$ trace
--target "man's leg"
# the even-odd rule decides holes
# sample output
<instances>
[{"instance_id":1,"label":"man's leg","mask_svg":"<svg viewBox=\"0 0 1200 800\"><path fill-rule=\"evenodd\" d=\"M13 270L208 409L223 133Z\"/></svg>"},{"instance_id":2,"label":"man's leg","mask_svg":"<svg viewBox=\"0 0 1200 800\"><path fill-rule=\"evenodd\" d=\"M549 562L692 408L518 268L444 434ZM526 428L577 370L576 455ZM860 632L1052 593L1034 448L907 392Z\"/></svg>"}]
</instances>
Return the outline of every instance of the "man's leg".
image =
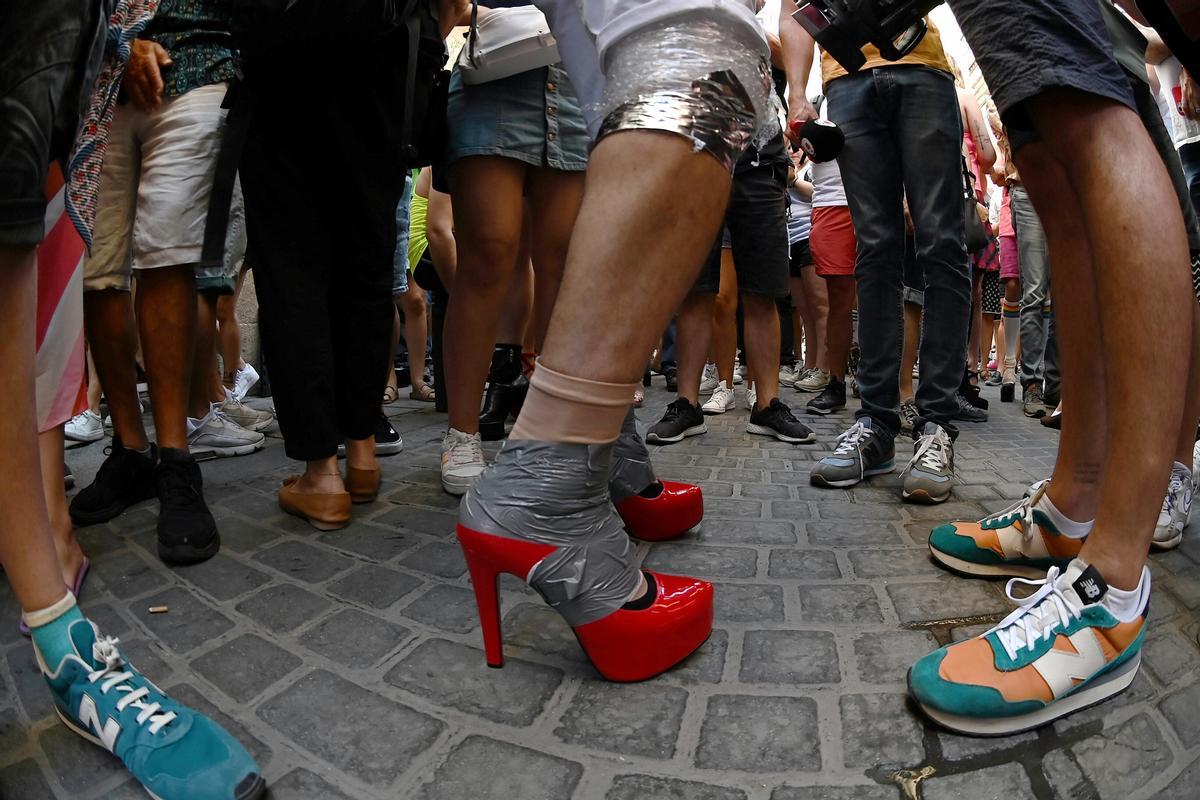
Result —
<instances>
[{"instance_id":1,"label":"man's leg","mask_svg":"<svg viewBox=\"0 0 1200 800\"><path fill-rule=\"evenodd\" d=\"M825 278L829 303L829 311L826 337L828 357L827 366L831 376L844 383L853 334L853 312L856 296L855 278L851 276L831 276Z\"/></svg>"},{"instance_id":2,"label":"man's leg","mask_svg":"<svg viewBox=\"0 0 1200 800\"><path fill-rule=\"evenodd\" d=\"M922 307L918 304L913 302L904 302L904 340L900 370L898 376L901 403L915 402L915 393L913 381L913 370L916 364L921 334Z\"/></svg>"},{"instance_id":3,"label":"man's leg","mask_svg":"<svg viewBox=\"0 0 1200 800\"><path fill-rule=\"evenodd\" d=\"M756 395L756 407L763 408L769 406L772 400L778 398L778 379L780 343L780 324L774 296L743 292L740 296L744 311L744 332L749 371L749 380L754 383Z\"/></svg>"},{"instance_id":4,"label":"man's leg","mask_svg":"<svg viewBox=\"0 0 1200 800\"><path fill-rule=\"evenodd\" d=\"M146 361L147 379L151 395L156 434L160 447L187 451L186 419L189 403L196 342L197 298L193 268L188 265L139 270L137 305L138 326ZM110 382L102 376L107 387Z\"/></svg>"},{"instance_id":5,"label":"man's leg","mask_svg":"<svg viewBox=\"0 0 1200 800\"><path fill-rule=\"evenodd\" d=\"M105 394L115 434L126 448L142 452L150 446L143 421L138 393L135 355L137 347L137 332L131 295L128 290L107 289L84 292L86 330L91 354Z\"/></svg>"}]
</instances>

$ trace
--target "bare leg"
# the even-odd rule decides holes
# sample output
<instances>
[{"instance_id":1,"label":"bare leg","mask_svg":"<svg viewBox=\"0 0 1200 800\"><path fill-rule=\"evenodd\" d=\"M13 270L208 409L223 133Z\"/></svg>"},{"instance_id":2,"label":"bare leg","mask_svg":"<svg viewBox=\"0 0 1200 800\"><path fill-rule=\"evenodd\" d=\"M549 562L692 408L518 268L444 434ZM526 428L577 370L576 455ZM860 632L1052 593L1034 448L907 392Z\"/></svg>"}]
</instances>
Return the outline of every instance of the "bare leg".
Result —
<instances>
[{"instance_id":1,"label":"bare leg","mask_svg":"<svg viewBox=\"0 0 1200 800\"><path fill-rule=\"evenodd\" d=\"M0 463L7 478L0 482L0 507L5 511L0 517L0 562L22 609L26 612L48 608L64 597L64 583L46 505L39 451L35 394L36 264L33 249L0 248L0 323L5 327L0 339L0 363L4 364L8 379L5 385L5 413L0 416Z\"/></svg>"},{"instance_id":2,"label":"bare leg","mask_svg":"<svg viewBox=\"0 0 1200 800\"><path fill-rule=\"evenodd\" d=\"M533 309L535 286L534 274L529 254L529 233L526 225L526 231L522 236L514 269L506 291L494 338L495 343L512 344L523 344L528 338Z\"/></svg>"},{"instance_id":3,"label":"bare leg","mask_svg":"<svg viewBox=\"0 0 1200 800\"><path fill-rule=\"evenodd\" d=\"M973 270L972 281L972 300L970 337L968 341L966 365L968 370L973 373L978 373L980 364L981 354L982 312L981 308L983 272L979 270Z\"/></svg>"},{"instance_id":4,"label":"bare leg","mask_svg":"<svg viewBox=\"0 0 1200 800\"><path fill-rule=\"evenodd\" d=\"M989 360L989 358L994 336L998 328L996 324L994 314L983 312L981 316L980 353L980 362L985 369ZM999 356L999 349L997 353Z\"/></svg>"},{"instance_id":5,"label":"bare leg","mask_svg":"<svg viewBox=\"0 0 1200 800\"><path fill-rule=\"evenodd\" d=\"M214 385L214 376L219 375L216 356L217 334L216 295L206 292L198 294L196 302L196 333L194 357L191 375L191 395L187 414L194 419L202 419L209 413L211 403L224 401L223 391Z\"/></svg>"},{"instance_id":6,"label":"bare leg","mask_svg":"<svg viewBox=\"0 0 1200 800\"><path fill-rule=\"evenodd\" d=\"M756 404L758 408L766 408L778 395L778 382L780 343L780 324L774 297L746 292L742 297L744 313L744 330L750 380L754 383L756 394Z\"/></svg>"},{"instance_id":7,"label":"bare leg","mask_svg":"<svg viewBox=\"0 0 1200 800\"><path fill-rule=\"evenodd\" d=\"M571 237L582 201L585 180L584 173L547 169L534 169L529 172L528 185L528 200L532 229L530 248L534 272L534 311L531 331L535 352L541 349L561 284Z\"/></svg>"},{"instance_id":8,"label":"bare leg","mask_svg":"<svg viewBox=\"0 0 1200 800\"><path fill-rule=\"evenodd\" d=\"M100 379L93 360L90 348L89 347L86 358L88 377L87 399L88 405L88 409L94 413L99 414L103 395L103 391Z\"/></svg>"},{"instance_id":9,"label":"bare leg","mask_svg":"<svg viewBox=\"0 0 1200 800\"><path fill-rule=\"evenodd\" d=\"M64 442L63 425L39 434L38 440L41 472L49 523L54 536L54 544L64 585L71 586L84 560L84 554L75 538L62 481L64 452Z\"/></svg>"},{"instance_id":10,"label":"bare leg","mask_svg":"<svg viewBox=\"0 0 1200 800\"><path fill-rule=\"evenodd\" d=\"M386 375L387 374L386 387L394 391L398 390L398 385L394 363L402 326L400 317L399 308L401 300L399 295L393 298L396 305L396 309L393 316L393 321Z\"/></svg>"},{"instance_id":11,"label":"bare leg","mask_svg":"<svg viewBox=\"0 0 1200 800\"><path fill-rule=\"evenodd\" d=\"M244 265L237 276L234 294L220 296L217 301L218 345L222 363L222 378L224 386L232 391L235 385L237 371L246 366L241 354L242 346L240 326L237 320L236 310L248 269Z\"/></svg>"},{"instance_id":12,"label":"bare leg","mask_svg":"<svg viewBox=\"0 0 1200 800\"><path fill-rule=\"evenodd\" d=\"M713 339L716 296L708 293L689 293L683 301L676 319L677 332L676 343L678 378L678 396L686 399L694 405L698 403L700 385L705 359ZM728 380L732 380L732 357L727 364Z\"/></svg>"},{"instance_id":13,"label":"bare leg","mask_svg":"<svg viewBox=\"0 0 1200 800\"><path fill-rule=\"evenodd\" d=\"M736 359L737 343L736 317L739 294L735 267L731 250L721 249L721 266L719 291L715 296L712 308L712 335L710 349L713 361L716 365L719 379L725 381L727 386L732 388L734 364Z\"/></svg>"},{"instance_id":14,"label":"bare leg","mask_svg":"<svg viewBox=\"0 0 1200 800\"><path fill-rule=\"evenodd\" d=\"M902 356L898 378L899 384L899 394L901 402L913 402L915 398L915 391L913 381L913 370L918 356L921 332L922 307L914 303L905 302L904 307L904 334Z\"/></svg>"},{"instance_id":15,"label":"bare leg","mask_svg":"<svg viewBox=\"0 0 1200 800\"><path fill-rule=\"evenodd\" d=\"M828 361L826 367L833 377L841 381L845 379L853 332L853 321L852 316L855 300L855 279L850 276L832 276L826 278L830 309L827 330Z\"/></svg>"},{"instance_id":16,"label":"bare leg","mask_svg":"<svg viewBox=\"0 0 1200 800\"><path fill-rule=\"evenodd\" d=\"M127 448L140 451L149 447L149 442L142 418L137 389L136 361L137 335L130 292L118 290L85 291L84 298L86 332L93 360L106 396L115 434Z\"/></svg>"},{"instance_id":17,"label":"bare leg","mask_svg":"<svg viewBox=\"0 0 1200 800\"><path fill-rule=\"evenodd\" d=\"M1192 337L1192 346L1186 402L1175 453L1175 460L1183 464L1191 465L1193 448L1196 440L1197 424L1200 419L1200 302L1193 306Z\"/></svg>"},{"instance_id":18,"label":"bare leg","mask_svg":"<svg viewBox=\"0 0 1200 800\"><path fill-rule=\"evenodd\" d=\"M188 265L141 270L138 275L137 316L145 358L157 437L160 447L187 450L187 433L185 419L187 415L196 347L197 301L193 267Z\"/></svg>"},{"instance_id":19,"label":"bare leg","mask_svg":"<svg viewBox=\"0 0 1200 800\"><path fill-rule=\"evenodd\" d=\"M510 285L521 237L524 212L523 196L526 166L512 159L489 157L467 157L455 163L450 172L457 247L457 266L444 325L445 366L449 409L449 427L468 433L477 433L480 402L489 365L502 305Z\"/></svg>"},{"instance_id":20,"label":"bare leg","mask_svg":"<svg viewBox=\"0 0 1200 800\"><path fill-rule=\"evenodd\" d=\"M803 328L805 345L804 364L805 368L815 368L827 362L826 331L828 322L829 308L827 288L823 279L817 276L814 268L809 267L802 270L802 276L798 279L792 279L792 291L793 301L799 310L799 314Z\"/></svg>"},{"instance_id":21,"label":"bare leg","mask_svg":"<svg viewBox=\"0 0 1200 800\"><path fill-rule=\"evenodd\" d=\"M412 389L417 390L425 385L424 376L426 343L428 335L427 311L424 290L417 285L414 280L410 279L407 291L401 296L400 301L404 314L404 335L408 350L408 358ZM394 381L394 369L391 373Z\"/></svg>"}]
</instances>

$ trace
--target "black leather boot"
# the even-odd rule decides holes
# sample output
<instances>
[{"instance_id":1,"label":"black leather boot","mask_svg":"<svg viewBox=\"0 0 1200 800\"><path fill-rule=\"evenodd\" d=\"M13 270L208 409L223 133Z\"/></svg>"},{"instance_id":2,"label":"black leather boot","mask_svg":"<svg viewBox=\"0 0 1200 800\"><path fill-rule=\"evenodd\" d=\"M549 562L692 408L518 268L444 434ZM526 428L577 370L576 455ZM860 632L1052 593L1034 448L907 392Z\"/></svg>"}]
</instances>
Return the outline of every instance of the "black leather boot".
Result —
<instances>
[{"instance_id":1,"label":"black leather boot","mask_svg":"<svg viewBox=\"0 0 1200 800\"><path fill-rule=\"evenodd\" d=\"M494 349L479 425L481 438L486 441L496 441L504 438L506 419L518 412L526 396L529 384L522 371L521 348L520 344L499 344Z\"/></svg>"}]
</instances>

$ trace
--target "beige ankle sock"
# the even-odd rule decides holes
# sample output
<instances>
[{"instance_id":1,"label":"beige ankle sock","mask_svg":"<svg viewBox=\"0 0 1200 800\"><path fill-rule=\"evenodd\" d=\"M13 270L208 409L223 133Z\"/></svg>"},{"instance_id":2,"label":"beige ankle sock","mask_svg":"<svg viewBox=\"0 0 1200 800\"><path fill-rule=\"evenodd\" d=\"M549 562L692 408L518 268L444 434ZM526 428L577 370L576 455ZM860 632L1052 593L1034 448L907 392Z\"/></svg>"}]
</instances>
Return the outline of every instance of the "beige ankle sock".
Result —
<instances>
[{"instance_id":1,"label":"beige ankle sock","mask_svg":"<svg viewBox=\"0 0 1200 800\"><path fill-rule=\"evenodd\" d=\"M607 383L569 376L552 370L539 360L530 383L530 387L519 416L508 438L582 444L605 444L616 440L638 384L634 382L626 384Z\"/></svg>"},{"instance_id":2,"label":"beige ankle sock","mask_svg":"<svg viewBox=\"0 0 1200 800\"><path fill-rule=\"evenodd\" d=\"M57 619L77 605L76 599L72 593L68 591L60 600L47 608L23 613L22 618L28 628L33 628L41 627Z\"/></svg>"}]
</instances>

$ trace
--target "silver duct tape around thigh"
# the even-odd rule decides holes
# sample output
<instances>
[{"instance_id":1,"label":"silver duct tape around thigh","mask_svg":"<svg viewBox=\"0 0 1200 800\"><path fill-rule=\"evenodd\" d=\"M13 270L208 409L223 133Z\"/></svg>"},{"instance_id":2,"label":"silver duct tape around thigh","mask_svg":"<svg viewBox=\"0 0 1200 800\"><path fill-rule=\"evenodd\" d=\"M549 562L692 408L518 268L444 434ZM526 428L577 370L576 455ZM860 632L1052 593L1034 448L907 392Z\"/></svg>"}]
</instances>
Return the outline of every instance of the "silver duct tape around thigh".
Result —
<instances>
[{"instance_id":1,"label":"silver duct tape around thigh","mask_svg":"<svg viewBox=\"0 0 1200 800\"><path fill-rule=\"evenodd\" d=\"M613 447L609 476L609 485L613 502L616 503L635 495L657 482L649 453L636 427L636 417L631 406L625 419L619 436Z\"/></svg>"},{"instance_id":2,"label":"silver duct tape around thigh","mask_svg":"<svg viewBox=\"0 0 1200 800\"><path fill-rule=\"evenodd\" d=\"M742 151L760 134L767 138L779 129L770 112L770 73L759 42L742 26L723 26L718 19L696 12L638 32L609 48L605 64L606 82L603 102L603 122L598 138L623 130L654 130L675 133L692 141L696 151L707 151L731 171Z\"/></svg>"},{"instance_id":3,"label":"silver duct tape around thigh","mask_svg":"<svg viewBox=\"0 0 1200 800\"><path fill-rule=\"evenodd\" d=\"M550 545L557 548L536 565L526 580L573 627L596 621L621 608L640 581L635 549L610 501L607 483L612 445L579 445L510 439L474 489L466 494L460 508L460 523L480 532Z\"/></svg>"}]
</instances>

